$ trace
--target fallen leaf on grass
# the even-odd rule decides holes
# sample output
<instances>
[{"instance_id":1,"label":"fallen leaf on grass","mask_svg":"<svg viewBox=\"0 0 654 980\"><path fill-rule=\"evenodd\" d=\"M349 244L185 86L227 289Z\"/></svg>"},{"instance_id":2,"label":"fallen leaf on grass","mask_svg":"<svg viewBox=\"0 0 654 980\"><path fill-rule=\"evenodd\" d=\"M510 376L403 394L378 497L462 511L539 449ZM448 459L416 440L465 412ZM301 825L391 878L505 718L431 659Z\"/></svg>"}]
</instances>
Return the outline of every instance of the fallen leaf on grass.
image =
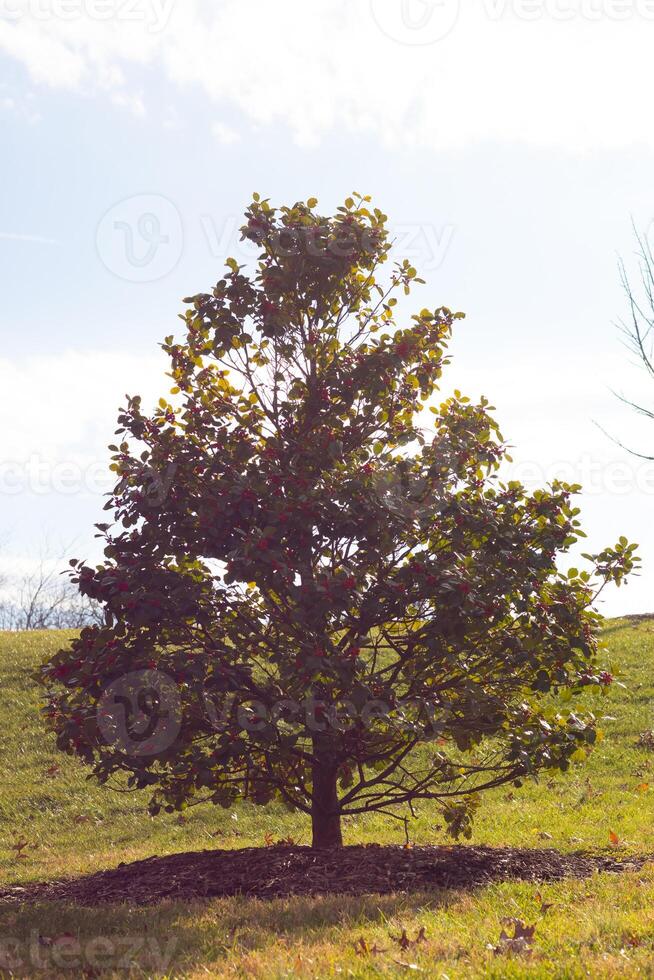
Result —
<instances>
[{"instance_id":1,"label":"fallen leaf on grass","mask_svg":"<svg viewBox=\"0 0 654 980\"><path fill-rule=\"evenodd\" d=\"M427 939L424 926L419 929L419 930L414 941L409 938L405 929L403 929L401 936L395 937L391 935L390 938L399 945L402 950L405 950L411 947L427 941Z\"/></svg>"},{"instance_id":2,"label":"fallen leaf on grass","mask_svg":"<svg viewBox=\"0 0 654 980\"><path fill-rule=\"evenodd\" d=\"M544 902L541 893L537 892L535 896L535 901L539 904L540 908L540 914L545 915L550 908L554 907L554 903L550 903Z\"/></svg>"},{"instance_id":3,"label":"fallen leaf on grass","mask_svg":"<svg viewBox=\"0 0 654 980\"><path fill-rule=\"evenodd\" d=\"M584 795L586 799L592 799L603 795L601 791L598 790L593 787L589 778L585 779Z\"/></svg>"},{"instance_id":4,"label":"fallen leaf on grass","mask_svg":"<svg viewBox=\"0 0 654 980\"><path fill-rule=\"evenodd\" d=\"M503 928L500 934L498 946L489 946L493 951L495 955L514 954L531 956L533 950L531 948L536 927L535 925L528 926L521 920L513 918L506 918L501 921L508 925L512 925L514 930L513 935L509 935Z\"/></svg>"},{"instance_id":5,"label":"fallen leaf on grass","mask_svg":"<svg viewBox=\"0 0 654 980\"><path fill-rule=\"evenodd\" d=\"M24 852L27 848L34 849L38 848L38 844L29 842L25 837L21 835L10 846L11 849L15 851L15 859L24 859L28 856Z\"/></svg>"},{"instance_id":6,"label":"fallen leaf on grass","mask_svg":"<svg viewBox=\"0 0 654 980\"><path fill-rule=\"evenodd\" d=\"M293 847L297 843L293 837L289 835L289 836L275 840L274 836L268 831L264 836L264 846L269 847L284 845Z\"/></svg>"},{"instance_id":7,"label":"fallen leaf on grass","mask_svg":"<svg viewBox=\"0 0 654 980\"><path fill-rule=\"evenodd\" d=\"M369 946L364 937L360 937L353 945L356 954L365 957L371 955L375 955L389 951L385 948L378 947L376 943L371 946Z\"/></svg>"},{"instance_id":8,"label":"fallen leaf on grass","mask_svg":"<svg viewBox=\"0 0 654 980\"><path fill-rule=\"evenodd\" d=\"M640 747L650 749L650 750L654 749L654 731L650 730L646 730L639 735L638 739L636 744Z\"/></svg>"}]
</instances>

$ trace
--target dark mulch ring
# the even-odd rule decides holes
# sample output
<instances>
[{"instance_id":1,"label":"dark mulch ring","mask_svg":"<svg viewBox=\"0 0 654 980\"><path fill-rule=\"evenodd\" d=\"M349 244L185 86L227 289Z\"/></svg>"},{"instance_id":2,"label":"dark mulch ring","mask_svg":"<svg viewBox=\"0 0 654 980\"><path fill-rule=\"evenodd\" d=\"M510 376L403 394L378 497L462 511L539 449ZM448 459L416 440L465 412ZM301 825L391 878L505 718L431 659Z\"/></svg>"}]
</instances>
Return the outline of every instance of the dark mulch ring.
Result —
<instances>
[{"instance_id":1,"label":"dark mulch ring","mask_svg":"<svg viewBox=\"0 0 654 980\"><path fill-rule=\"evenodd\" d=\"M199 851L151 858L79 878L0 889L0 904L58 900L85 906L124 902L143 906L165 900L185 900L242 895L266 899L302 895L394 893L443 888L471 888L496 881L515 879L542 881L586 877L597 871L621 872L638 869L654 856L619 859L580 853L563 854L554 849L495 848L479 846L418 846L407 849L399 846L351 846L335 851L316 852L307 847L281 845L262 848Z\"/></svg>"}]
</instances>

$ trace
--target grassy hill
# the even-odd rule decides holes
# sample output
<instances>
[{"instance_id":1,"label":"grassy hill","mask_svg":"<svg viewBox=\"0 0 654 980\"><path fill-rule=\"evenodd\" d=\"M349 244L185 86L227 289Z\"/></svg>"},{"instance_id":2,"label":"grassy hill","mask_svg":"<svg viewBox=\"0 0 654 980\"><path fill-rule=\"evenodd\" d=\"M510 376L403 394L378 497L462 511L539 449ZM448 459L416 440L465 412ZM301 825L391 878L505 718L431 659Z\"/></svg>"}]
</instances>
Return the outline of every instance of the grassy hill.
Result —
<instances>
[{"instance_id":1,"label":"grassy hill","mask_svg":"<svg viewBox=\"0 0 654 980\"><path fill-rule=\"evenodd\" d=\"M524 882L488 886L473 892L449 892L384 897L275 900L220 899L193 906L171 903L151 909L120 907L80 910L56 903L25 907L0 906L0 975L14 974L81 975L132 975L281 977L372 976L422 971L429 977L514 976L525 977L654 976L654 865L640 871L535 887ZM30 670L62 643L63 633L0 634L0 679L3 713L0 731L0 873L3 883L63 877L176 851L255 846L290 836L299 844L310 843L307 819L273 806L265 809L245 805L228 812L207 806L190 809L188 816L166 815L151 820L141 794L114 792L88 782L83 766L57 753L38 716L38 694ZM610 621L605 630L605 658L622 684L593 702L605 735L588 761L570 773L517 791L488 794L474 833L473 843L629 853L654 853L654 752L637 744L639 734L654 727L654 619ZM346 843L403 842L402 826L394 820L375 817L345 821ZM532 955L496 956L488 946L497 946L504 916L536 925ZM423 803L410 829L414 843L448 843L434 809ZM413 938L423 926L427 941L403 950L394 939L404 930Z\"/></svg>"}]
</instances>

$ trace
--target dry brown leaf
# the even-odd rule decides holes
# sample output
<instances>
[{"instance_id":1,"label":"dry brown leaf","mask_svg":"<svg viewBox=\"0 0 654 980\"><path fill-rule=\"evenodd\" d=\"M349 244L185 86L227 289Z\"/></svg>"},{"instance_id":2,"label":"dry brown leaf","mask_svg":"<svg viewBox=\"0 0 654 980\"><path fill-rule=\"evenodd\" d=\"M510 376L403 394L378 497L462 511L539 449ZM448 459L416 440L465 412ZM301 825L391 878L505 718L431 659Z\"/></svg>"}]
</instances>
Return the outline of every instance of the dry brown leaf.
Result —
<instances>
[{"instance_id":1,"label":"dry brown leaf","mask_svg":"<svg viewBox=\"0 0 654 980\"><path fill-rule=\"evenodd\" d=\"M28 856L24 852L26 848L36 846L34 845L30 845L29 841L23 836L21 834L10 846L10 848L15 851L15 859L24 859Z\"/></svg>"},{"instance_id":2,"label":"dry brown leaf","mask_svg":"<svg viewBox=\"0 0 654 980\"><path fill-rule=\"evenodd\" d=\"M535 901L539 904L540 908L540 914L545 915L550 908L554 907L554 903L544 902L541 893L537 892L535 896Z\"/></svg>"},{"instance_id":3,"label":"dry brown leaf","mask_svg":"<svg viewBox=\"0 0 654 980\"><path fill-rule=\"evenodd\" d=\"M533 953L531 948L536 927L535 925L528 926L521 920L515 918L507 917L502 920L503 923L513 926L513 935L509 935L504 928L501 932L498 945L492 948L495 955L514 954L529 956Z\"/></svg>"},{"instance_id":4,"label":"dry brown leaf","mask_svg":"<svg viewBox=\"0 0 654 980\"><path fill-rule=\"evenodd\" d=\"M650 750L654 749L654 731L650 730L646 730L640 734L637 741L637 745L640 747L650 749Z\"/></svg>"},{"instance_id":5,"label":"dry brown leaf","mask_svg":"<svg viewBox=\"0 0 654 980\"><path fill-rule=\"evenodd\" d=\"M411 940L408 936L406 929L402 930L401 936L397 937L391 935L390 938L399 945L402 950L405 950L411 947L427 941L425 927L421 926L414 940Z\"/></svg>"},{"instance_id":6,"label":"dry brown leaf","mask_svg":"<svg viewBox=\"0 0 654 980\"><path fill-rule=\"evenodd\" d=\"M362 936L353 944L354 950L357 955L365 957L372 955L377 955L388 951L386 950L388 949L380 947L375 943L370 947L363 936Z\"/></svg>"}]
</instances>

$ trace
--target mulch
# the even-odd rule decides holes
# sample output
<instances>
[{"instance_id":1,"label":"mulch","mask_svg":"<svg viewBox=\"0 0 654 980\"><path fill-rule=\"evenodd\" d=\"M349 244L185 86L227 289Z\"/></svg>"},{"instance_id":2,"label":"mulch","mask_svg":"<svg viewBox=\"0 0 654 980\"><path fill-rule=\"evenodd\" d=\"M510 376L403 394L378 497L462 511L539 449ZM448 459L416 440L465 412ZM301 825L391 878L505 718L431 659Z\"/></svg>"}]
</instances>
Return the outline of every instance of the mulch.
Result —
<instances>
[{"instance_id":1,"label":"mulch","mask_svg":"<svg viewBox=\"0 0 654 980\"><path fill-rule=\"evenodd\" d=\"M107 903L154 904L164 900L186 901L239 895L267 899L298 895L311 896L331 894L362 895L473 888L502 880L554 881L564 878L585 878L597 871L620 872L639 869L654 856L625 858L581 853L562 853L554 849L496 848L464 845L446 846L349 846L336 851L314 851L308 847L278 845L234 850L207 850L150 858L78 878L0 888L0 904L17 904L47 901L63 901L82 906L97 906Z\"/></svg>"}]
</instances>

